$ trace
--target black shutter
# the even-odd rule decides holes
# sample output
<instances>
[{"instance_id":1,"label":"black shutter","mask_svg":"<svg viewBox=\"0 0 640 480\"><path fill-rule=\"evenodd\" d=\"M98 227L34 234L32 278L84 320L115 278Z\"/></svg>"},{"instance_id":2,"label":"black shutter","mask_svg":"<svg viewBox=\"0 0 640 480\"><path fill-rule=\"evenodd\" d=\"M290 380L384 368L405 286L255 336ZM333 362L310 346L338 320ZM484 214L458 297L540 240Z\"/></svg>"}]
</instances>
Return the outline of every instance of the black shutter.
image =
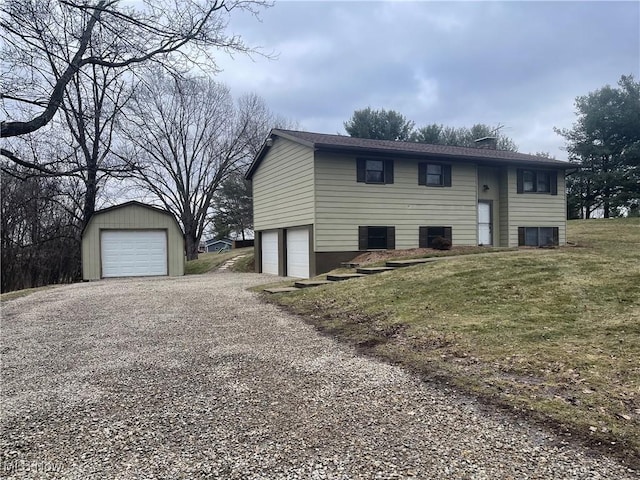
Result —
<instances>
[{"instance_id":1,"label":"black shutter","mask_svg":"<svg viewBox=\"0 0 640 480\"><path fill-rule=\"evenodd\" d=\"M367 160L358 158L356 161L357 161L357 182L366 182L366 161Z\"/></svg>"},{"instance_id":2,"label":"black shutter","mask_svg":"<svg viewBox=\"0 0 640 480\"><path fill-rule=\"evenodd\" d=\"M445 227L443 228L444 232L444 238L450 241L452 241L452 227Z\"/></svg>"},{"instance_id":3,"label":"black shutter","mask_svg":"<svg viewBox=\"0 0 640 480\"><path fill-rule=\"evenodd\" d=\"M421 185L426 185L427 169L427 164L425 163L419 163L418 166L418 184Z\"/></svg>"},{"instance_id":4,"label":"black shutter","mask_svg":"<svg viewBox=\"0 0 640 480\"><path fill-rule=\"evenodd\" d=\"M519 169L517 171L517 193L520 194L524 192L524 191L523 170Z\"/></svg>"},{"instance_id":5,"label":"black shutter","mask_svg":"<svg viewBox=\"0 0 640 480\"><path fill-rule=\"evenodd\" d=\"M443 186L446 187L451 187L452 185L452 180L451 165L444 165L442 166L443 176Z\"/></svg>"},{"instance_id":6,"label":"black shutter","mask_svg":"<svg viewBox=\"0 0 640 480\"><path fill-rule=\"evenodd\" d=\"M420 226L419 229L419 248L428 248L428 227L424 226Z\"/></svg>"},{"instance_id":7,"label":"black shutter","mask_svg":"<svg viewBox=\"0 0 640 480\"><path fill-rule=\"evenodd\" d=\"M518 227L518 246L524 246L525 244L525 227Z\"/></svg>"},{"instance_id":8,"label":"black shutter","mask_svg":"<svg viewBox=\"0 0 640 480\"><path fill-rule=\"evenodd\" d=\"M367 250L368 248L368 227L366 226L359 226L358 229L358 249L361 250Z\"/></svg>"},{"instance_id":9,"label":"black shutter","mask_svg":"<svg viewBox=\"0 0 640 480\"><path fill-rule=\"evenodd\" d=\"M559 246L559 228L557 227L553 227L552 230L553 240L553 244L557 246L558 244Z\"/></svg>"},{"instance_id":10,"label":"black shutter","mask_svg":"<svg viewBox=\"0 0 640 480\"><path fill-rule=\"evenodd\" d=\"M395 249L395 227L387 227L387 249Z\"/></svg>"},{"instance_id":11,"label":"black shutter","mask_svg":"<svg viewBox=\"0 0 640 480\"><path fill-rule=\"evenodd\" d=\"M551 195L557 195L557 188L558 178L557 171L551 171L549 173L550 191Z\"/></svg>"},{"instance_id":12,"label":"black shutter","mask_svg":"<svg viewBox=\"0 0 640 480\"><path fill-rule=\"evenodd\" d=\"M385 160L384 163L384 183L387 184L393 184L394 182L394 164L393 160Z\"/></svg>"}]
</instances>

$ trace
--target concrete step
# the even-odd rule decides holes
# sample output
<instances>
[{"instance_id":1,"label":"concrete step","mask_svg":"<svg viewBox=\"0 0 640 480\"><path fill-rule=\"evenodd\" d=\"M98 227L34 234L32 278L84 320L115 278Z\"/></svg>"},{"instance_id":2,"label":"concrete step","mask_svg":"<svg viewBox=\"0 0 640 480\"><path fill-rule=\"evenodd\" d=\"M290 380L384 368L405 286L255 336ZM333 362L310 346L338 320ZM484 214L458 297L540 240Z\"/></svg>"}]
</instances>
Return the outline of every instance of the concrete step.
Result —
<instances>
[{"instance_id":1,"label":"concrete step","mask_svg":"<svg viewBox=\"0 0 640 480\"><path fill-rule=\"evenodd\" d=\"M276 287L274 288L266 288L262 291L269 293L275 294L276 293L283 293L297 291L299 290L299 288L293 287Z\"/></svg>"},{"instance_id":2,"label":"concrete step","mask_svg":"<svg viewBox=\"0 0 640 480\"><path fill-rule=\"evenodd\" d=\"M357 267L356 272L362 274L374 274L395 270L395 267L386 266L384 267L368 267L358 268Z\"/></svg>"},{"instance_id":3,"label":"concrete step","mask_svg":"<svg viewBox=\"0 0 640 480\"><path fill-rule=\"evenodd\" d=\"M421 258L405 260L387 261L386 264L387 267L398 268L406 267L414 265L427 263L437 261L440 257L433 257L429 258Z\"/></svg>"},{"instance_id":4,"label":"concrete step","mask_svg":"<svg viewBox=\"0 0 640 480\"><path fill-rule=\"evenodd\" d=\"M298 288L307 288L312 287L319 286L331 283L330 281L318 280L301 280L303 281L298 281L294 283L294 286Z\"/></svg>"},{"instance_id":5,"label":"concrete step","mask_svg":"<svg viewBox=\"0 0 640 480\"><path fill-rule=\"evenodd\" d=\"M349 262L342 262L341 265L342 268L357 268L361 265L359 263Z\"/></svg>"},{"instance_id":6,"label":"concrete step","mask_svg":"<svg viewBox=\"0 0 640 480\"><path fill-rule=\"evenodd\" d=\"M339 281L348 280L350 279L363 277L365 276L364 274L354 273L347 273L343 274L331 274L327 275L327 280L332 282Z\"/></svg>"}]
</instances>

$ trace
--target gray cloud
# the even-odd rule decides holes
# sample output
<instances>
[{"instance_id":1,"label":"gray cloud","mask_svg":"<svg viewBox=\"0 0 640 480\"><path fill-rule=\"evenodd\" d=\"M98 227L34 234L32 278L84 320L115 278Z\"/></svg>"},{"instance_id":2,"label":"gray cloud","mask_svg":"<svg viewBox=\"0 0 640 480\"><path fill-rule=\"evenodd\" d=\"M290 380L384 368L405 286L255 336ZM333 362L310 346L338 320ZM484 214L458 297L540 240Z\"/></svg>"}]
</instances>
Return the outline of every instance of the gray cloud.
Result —
<instances>
[{"instance_id":1,"label":"gray cloud","mask_svg":"<svg viewBox=\"0 0 640 480\"><path fill-rule=\"evenodd\" d=\"M570 127L574 117L573 103L575 98L608 84L614 84L622 74L640 75L640 4L636 2L347 2L281 2L264 12L260 23L250 16L233 16L229 27L251 44L279 53L277 60L220 57L224 71L219 77L237 94L251 91L263 96L273 110L300 122L302 129L330 133L343 132L342 124L354 110L368 106L397 110L420 125L434 122L457 126L469 126L474 123L505 124L505 133L514 139L523 152L548 151L563 159L563 139L553 132L553 127Z\"/></svg>"}]
</instances>

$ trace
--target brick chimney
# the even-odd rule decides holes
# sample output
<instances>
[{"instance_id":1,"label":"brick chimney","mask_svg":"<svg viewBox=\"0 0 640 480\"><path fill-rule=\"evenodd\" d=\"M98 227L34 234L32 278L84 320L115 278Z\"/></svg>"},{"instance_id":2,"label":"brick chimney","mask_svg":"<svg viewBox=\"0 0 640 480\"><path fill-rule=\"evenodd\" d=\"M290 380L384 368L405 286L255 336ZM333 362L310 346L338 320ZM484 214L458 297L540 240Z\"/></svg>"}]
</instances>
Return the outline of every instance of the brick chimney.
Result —
<instances>
[{"instance_id":1,"label":"brick chimney","mask_svg":"<svg viewBox=\"0 0 640 480\"><path fill-rule=\"evenodd\" d=\"M476 144L476 148L486 149L497 150L497 137L494 137L489 136L485 137L474 140L475 144Z\"/></svg>"}]
</instances>

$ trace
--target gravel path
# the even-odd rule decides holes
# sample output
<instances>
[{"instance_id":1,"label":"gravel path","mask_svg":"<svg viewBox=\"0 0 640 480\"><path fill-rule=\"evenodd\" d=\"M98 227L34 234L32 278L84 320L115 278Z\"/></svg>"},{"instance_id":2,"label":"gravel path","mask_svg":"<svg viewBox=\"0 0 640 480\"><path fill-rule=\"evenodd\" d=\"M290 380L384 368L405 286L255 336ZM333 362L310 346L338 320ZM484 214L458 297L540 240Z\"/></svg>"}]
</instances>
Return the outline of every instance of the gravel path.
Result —
<instances>
[{"instance_id":1,"label":"gravel path","mask_svg":"<svg viewBox=\"0 0 640 480\"><path fill-rule=\"evenodd\" d=\"M10 301L2 307L2 459L0 478L106 479L384 479L392 478L479 479L627 479L639 477L613 460L595 456L563 442L561 438L499 414L491 414L471 400L438 386L426 385L400 369L355 355L350 349L320 335L304 322L260 301L258 296L244 289L274 278L251 274L220 273L175 279L115 280L59 287Z\"/></svg>"}]
</instances>

